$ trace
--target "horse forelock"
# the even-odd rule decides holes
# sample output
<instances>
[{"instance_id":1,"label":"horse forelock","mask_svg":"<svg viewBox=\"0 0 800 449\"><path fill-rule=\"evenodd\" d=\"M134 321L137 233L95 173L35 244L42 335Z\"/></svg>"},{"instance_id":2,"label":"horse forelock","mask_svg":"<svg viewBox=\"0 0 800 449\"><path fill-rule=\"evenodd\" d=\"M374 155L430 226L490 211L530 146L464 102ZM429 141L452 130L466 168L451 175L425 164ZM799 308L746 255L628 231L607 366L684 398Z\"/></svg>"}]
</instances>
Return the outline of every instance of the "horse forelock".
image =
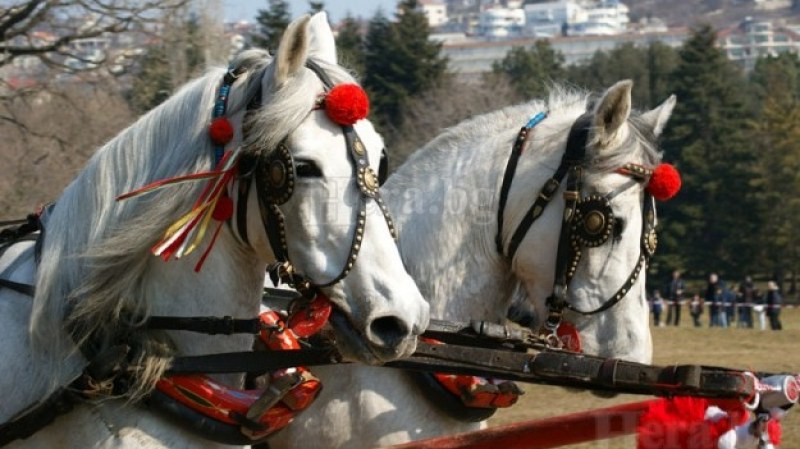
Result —
<instances>
[{"instance_id":1,"label":"horse forelock","mask_svg":"<svg viewBox=\"0 0 800 449\"><path fill-rule=\"evenodd\" d=\"M588 160L587 169L594 173L600 173L613 171L627 163L636 163L651 167L655 167L661 161L662 155L659 149L658 140L649 124L641 119L641 113L633 112L627 121L625 129L621 130L622 138L614 141L614 144L590 153Z\"/></svg>"},{"instance_id":2,"label":"horse forelock","mask_svg":"<svg viewBox=\"0 0 800 449\"><path fill-rule=\"evenodd\" d=\"M308 117L315 105L319 95L323 93L323 84L317 76L311 69L303 68L285 82L278 88L274 88L275 65L272 64L264 68L262 81L264 105L248 117L246 126L250 131L250 135L246 136L245 146L250 151L271 152ZM342 67L314 60L325 72L335 84L342 83L355 83L354 78ZM253 91L251 95L259 88L254 78L248 89Z\"/></svg>"}]
</instances>

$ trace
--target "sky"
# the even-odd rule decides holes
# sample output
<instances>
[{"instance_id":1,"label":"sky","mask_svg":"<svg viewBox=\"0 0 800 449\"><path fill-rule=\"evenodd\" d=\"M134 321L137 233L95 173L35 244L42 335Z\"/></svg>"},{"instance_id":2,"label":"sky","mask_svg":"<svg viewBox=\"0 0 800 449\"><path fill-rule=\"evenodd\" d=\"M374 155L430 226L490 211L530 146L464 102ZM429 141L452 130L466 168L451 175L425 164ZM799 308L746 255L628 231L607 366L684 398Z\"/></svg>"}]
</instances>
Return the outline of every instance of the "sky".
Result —
<instances>
[{"instance_id":1,"label":"sky","mask_svg":"<svg viewBox=\"0 0 800 449\"><path fill-rule=\"evenodd\" d=\"M380 6L388 17L392 17L397 0L324 0L325 8L334 23L344 18L349 11L354 18L360 16L366 19L371 18ZM268 5L268 0L223 0L223 7L228 21L248 20L253 21L258 9L266 9ZM298 16L308 11L308 0L288 0L293 18Z\"/></svg>"}]
</instances>

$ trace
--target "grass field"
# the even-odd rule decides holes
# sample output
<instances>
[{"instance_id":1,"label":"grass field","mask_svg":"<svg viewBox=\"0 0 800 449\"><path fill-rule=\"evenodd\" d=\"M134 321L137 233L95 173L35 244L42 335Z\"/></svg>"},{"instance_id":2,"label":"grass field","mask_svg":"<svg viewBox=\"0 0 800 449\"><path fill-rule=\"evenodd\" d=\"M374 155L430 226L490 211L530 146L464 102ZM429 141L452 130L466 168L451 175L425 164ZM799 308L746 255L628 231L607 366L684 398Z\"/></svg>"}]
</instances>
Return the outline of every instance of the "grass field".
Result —
<instances>
[{"instance_id":1,"label":"grass field","mask_svg":"<svg viewBox=\"0 0 800 449\"><path fill-rule=\"evenodd\" d=\"M702 364L754 370L800 372L800 308L783 310L781 317L785 330L778 332L731 328L707 328L707 314L703 315L704 328L691 328L691 318L684 307L681 327L665 327L653 328L654 352L654 363L662 365L675 364ZM574 412L645 400L650 397L631 395L621 395L611 399L600 398L585 392L577 393L554 387L526 386L526 393L514 407L498 412L489 424L494 425L548 417ZM800 405L793 408L783 421L783 449L800 449ZM607 440L564 447L579 449L635 449L635 439L631 435Z\"/></svg>"}]
</instances>

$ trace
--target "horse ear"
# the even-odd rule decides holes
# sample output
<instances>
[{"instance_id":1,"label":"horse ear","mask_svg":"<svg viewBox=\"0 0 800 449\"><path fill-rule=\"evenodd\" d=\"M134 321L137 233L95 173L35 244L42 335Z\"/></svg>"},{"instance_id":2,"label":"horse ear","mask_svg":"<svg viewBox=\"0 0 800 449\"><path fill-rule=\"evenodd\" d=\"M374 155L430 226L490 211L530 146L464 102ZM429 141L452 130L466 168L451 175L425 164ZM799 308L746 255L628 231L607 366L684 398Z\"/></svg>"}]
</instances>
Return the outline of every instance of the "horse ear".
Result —
<instances>
[{"instance_id":1,"label":"horse ear","mask_svg":"<svg viewBox=\"0 0 800 449\"><path fill-rule=\"evenodd\" d=\"M308 24L310 20L308 14L290 23L283 35L279 44L275 61L275 86L280 87L301 68L303 67L308 56Z\"/></svg>"},{"instance_id":2,"label":"horse ear","mask_svg":"<svg viewBox=\"0 0 800 449\"><path fill-rule=\"evenodd\" d=\"M616 131L625 123L629 116L631 111L631 93L633 82L630 80L624 80L617 83L607 90L597 105L594 112L594 126L596 138L603 144L608 143Z\"/></svg>"},{"instance_id":3,"label":"horse ear","mask_svg":"<svg viewBox=\"0 0 800 449\"><path fill-rule=\"evenodd\" d=\"M337 57L335 40L325 12L320 12L312 16L309 23L310 47L310 55L321 61L327 62L333 64L337 64Z\"/></svg>"},{"instance_id":4,"label":"horse ear","mask_svg":"<svg viewBox=\"0 0 800 449\"><path fill-rule=\"evenodd\" d=\"M653 134L657 137L661 134L676 104L676 96L672 94L669 98L656 108L641 115L641 119L647 123L651 127Z\"/></svg>"}]
</instances>

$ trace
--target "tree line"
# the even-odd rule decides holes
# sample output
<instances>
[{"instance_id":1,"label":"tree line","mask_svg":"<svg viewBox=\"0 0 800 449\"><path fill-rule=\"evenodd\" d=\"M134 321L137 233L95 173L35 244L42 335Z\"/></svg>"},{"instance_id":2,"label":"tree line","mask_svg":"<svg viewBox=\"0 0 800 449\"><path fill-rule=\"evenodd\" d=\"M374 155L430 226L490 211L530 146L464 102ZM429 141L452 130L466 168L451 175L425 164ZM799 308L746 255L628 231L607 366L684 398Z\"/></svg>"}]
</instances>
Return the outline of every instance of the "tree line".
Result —
<instances>
[{"instance_id":1,"label":"tree line","mask_svg":"<svg viewBox=\"0 0 800 449\"><path fill-rule=\"evenodd\" d=\"M371 118L385 138L393 167L445 128L471 116L544 95L553 83L599 92L621 79L634 79L633 105L641 110L654 107L674 92L679 101L661 142L665 160L679 167L685 186L675 199L659 205L659 248L648 273L660 282L674 268L685 270L688 277L702 278L711 270L728 279L740 279L746 274L793 279L800 258L796 229L800 229L800 64L794 53L759 59L753 71L746 73L716 46L716 31L708 25L697 25L681 48L674 49L656 41L642 48L627 43L609 52L599 52L583 63L567 66L563 57L544 39L528 47L514 48L479 80L464 80L448 72L439 44L429 40L430 30L416 0L400 0L391 17L381 10L367 21L345 16L338 27L337 44L340 62L357 76L371 97ZM121 90L119 124L95 133L78 132L74 143L66 132L58 135L58 151L48 151L55 167L78 169L92 149L132 117L157 105L186 80L200 73L209 61L200 17L190 11L184 15L171 14L166 38L155 40L141 60L130 88ZM31 104L28 109L12 108L27 111L31 120L3 135L22 135L15 159L30 165L14 171L38 173L21 180L3 176L0 190L14 192L13 200L1 194L7 211L29 210L32 198L22 198L26 205L11 204L27 192L18 186L30 184L51 172L29 148L44 148L37 126L54 122ZM252 45L275 50L279 37L291 19L287 0L269 0L257 16L258 30ZM63 185L51 185L34 199L54 198ZM308 12L325 10L324 2L308 2Z\"/></svg>"}]
</instances>

